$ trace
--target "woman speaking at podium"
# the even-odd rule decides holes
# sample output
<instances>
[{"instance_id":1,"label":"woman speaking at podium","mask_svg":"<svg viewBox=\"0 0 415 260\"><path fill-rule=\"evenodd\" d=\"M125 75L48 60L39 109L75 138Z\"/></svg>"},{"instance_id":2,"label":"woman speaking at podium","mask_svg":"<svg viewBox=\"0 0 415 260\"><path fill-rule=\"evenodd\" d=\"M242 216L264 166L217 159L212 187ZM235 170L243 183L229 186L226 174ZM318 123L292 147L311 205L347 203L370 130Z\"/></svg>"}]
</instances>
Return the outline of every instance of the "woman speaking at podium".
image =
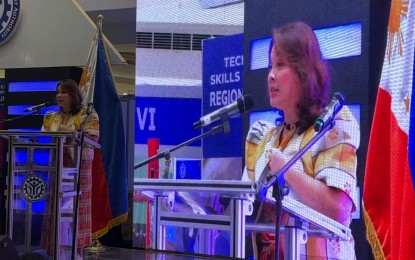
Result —
<instances>
[{"instance_id":1,"label":"woman speaking at podium","mask_svg":"<svg viewBox=\"0 0 415 260\"><path fill-rule=\"evenodd\" d=\"M59 112L49 111L45 114L42 127L42 131L64 131L68 132L83 131L86 137L96 142L99 140L99 121L98 116L94 109L86 107L82 103L83 98L79 87L77 83L71 79L64 79L58 83L56 91L56 100L59 107ZM94 152L93 148L84 147L82 153L80 177L80 191L78 209L78 254L82 254L82 248L91 245L92 241L91 226L91 191L92 181L91 177L92 171L92 163ZM50 192L49 198L48 196L46 213L42 228L41 247L46 250L50 256L53 251L54 244L52 240L54 233L54 226L52 222L54 211L50 205L53 200L54 192ZM64 148L63 167L70 167L74 165L73 151L69 148Z\"/></svg>"},{"instance_id":2,"label":"woman speaking at podium","mask_svg":"<svg viewBox=\"0 0 415 260\"><path fill-rule=\"evenodd\" d=\"M329 101L329 75L326 63L323 59L317 39L312 29L304 22L292 22L274 30L268 78L268 92L270 105L284 113L284 122L278 125L258 121L251 127L246 139L245 152L245 167L242 180L257 181L263 172L276 173L315 135L314 124ZM279 180L289 187L289 195L300 202L348 227L352 219L352 214L356 208L356 150L359 145L359 127L346 106L337 114L335 126L313 145L310 150L287 171ZM347 241L341 241L319 237L309 237L306 245L301 248L301 259L355 259L353 236ZM257 233L253 237L255 259L275 259L275 234ZM267 223L275 223L276 219L274 205L268 201L261 203L256 216L256 222ZM294 220L284 211L281 216L281 226L289 224ZM280 235L279 255L283 260L284 236Z\"/></svg>"}]
</instances>

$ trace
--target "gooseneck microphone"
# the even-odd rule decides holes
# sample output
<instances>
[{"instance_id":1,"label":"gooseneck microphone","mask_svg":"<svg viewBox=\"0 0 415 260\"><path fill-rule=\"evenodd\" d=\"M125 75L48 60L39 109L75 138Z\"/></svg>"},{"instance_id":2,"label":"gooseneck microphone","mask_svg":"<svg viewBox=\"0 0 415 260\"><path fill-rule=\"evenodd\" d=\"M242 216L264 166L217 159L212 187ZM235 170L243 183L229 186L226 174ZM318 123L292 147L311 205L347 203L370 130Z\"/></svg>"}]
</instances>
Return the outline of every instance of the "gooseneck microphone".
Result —
<instances>
[{"instance_id":1,"label":"gooseneck microphone","mask_svg":"<svg viewBox=\"0 0 415 260\"><path fill-rule=\"evenodd\" d=\"M44 107L48 107L52 105L51 104L50 102L47 102L40 104L24 109L23 112L30 112L36 110L38 110Z\"/></svg>"},{"instance_id":2,"label":"gooseneck microphone","mask_svg":"<svg viewBox=\"0 0 415 260\"><path fill-rule=\"evenodd\" d=\"M94 105L91 101L89 104L88 102L87 108L87 112L86 110L87 115L90 115L92 113L94 106Z\"/></svg>"},{"instance_id":3,"label":"gooseneck microphone","mask_svg":"<svg viewBox=\"0 0 415 260\"><path fill-rule=\"evenodd\" d=\"M84 121L82 122L81 127L79 131L80 132L82 133L88 120L90 116L93 111L94 105L91 101L90 103L88 103L86 110L86 117Z\"/></svg>"},{"instance_id":4,"label":"gooseneck microphone","mask_svg":"<svg viewBox=\"0 0 415 260\"><path fill-rule=\"evenodd\" d=\"M318 132L322 130L325 126L325 125L331 121L342 108L345 102L345 98L343 94L339 92L334 92L329 103L325 108L322 113L317 119L315 122L314 127L315 131Z\"/></svg>"},{"instance_id":5,"label":"gooseneck microphone","mask_svg":"<svg viewBox=\"0 0 415 260\"><path fill-rule=\"evenodd\" d=\"M247 94L239 98L234 102L211 113L200 118L201 119L193 124L193 125L195 129L207 126L214 122L220 120L222 115L226 114L228 116L232 116L237 114L241 114L247 111L253 107L253 100L251 94Z\"/></svg>"}]
</instances>

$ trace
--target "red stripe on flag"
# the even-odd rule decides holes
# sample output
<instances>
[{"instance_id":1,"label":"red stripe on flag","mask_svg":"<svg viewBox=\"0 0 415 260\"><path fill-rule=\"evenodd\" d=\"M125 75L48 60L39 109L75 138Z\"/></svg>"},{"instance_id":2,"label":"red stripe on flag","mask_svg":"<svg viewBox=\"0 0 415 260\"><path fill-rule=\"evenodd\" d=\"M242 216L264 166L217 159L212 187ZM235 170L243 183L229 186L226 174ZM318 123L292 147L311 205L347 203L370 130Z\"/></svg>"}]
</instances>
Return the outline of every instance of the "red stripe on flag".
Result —
<instances>
[{"instance_id":1,"label":"red stripe on flag","mask_svg":"<svg viewBox=\"0 0 415 260\"><path fill-rule=\"evenodd\" d=\"M391 109L391 94L380 87L379 89L369 146L364 185L364 189L363 200L368 219L367 218L368 239L371 244L376 259L382 258L382 254L387 259L412 259L415 254L415 249L414 245L415 237L415 194L409 169L408 152L408 135L400 129L396 118Z\"/></svg>"},{"instance_id":2,"label":"red stripe on flag","mask_svg":"<svg viewBox=\"0 0 415 260\"><path fill-rule=\"evenodd\" d=\"M91 228L92 234L94 239L98 238L107 233L110 228L113 228L109 224L113 218L110 206L108 188L102 156L100 149L94 149L94 158L92 166L92 181L93 179L92 188L91 209L92 219Z\"/></svg>"}]
</instances>

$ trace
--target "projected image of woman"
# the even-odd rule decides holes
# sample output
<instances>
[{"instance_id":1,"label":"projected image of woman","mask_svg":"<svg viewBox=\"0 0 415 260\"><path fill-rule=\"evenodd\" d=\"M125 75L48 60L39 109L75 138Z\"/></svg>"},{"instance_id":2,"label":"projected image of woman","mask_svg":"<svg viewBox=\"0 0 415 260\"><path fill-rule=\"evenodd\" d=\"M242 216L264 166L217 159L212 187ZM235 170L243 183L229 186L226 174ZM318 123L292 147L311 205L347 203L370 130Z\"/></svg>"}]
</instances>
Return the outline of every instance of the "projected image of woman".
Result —
<instances>
[{"instance_id":1,"label":"projected image of woman","mask_svg":"<svg viewBox=\"0 0 415 260\"><path fill-rule=\"evenodd\" d=\"M272 50L270 56L270 68L268 76L268 98L271 106L284 112L284 122L278 125L259 121L252 126L246 138L245 165L243 180L257 181L264 170L272 174L278 172L315 134L314 123L329 101L329 75L327 65L322 56L317 39L312 29L304 22L292 22L274 30ZM344 107L336 117L335 127L328 132L299 160L281 178L289 188L291 197L346 226L350 225L353 213L356 209L356 166L357 162L356 151L359 145L359 127L347 107ZM301 248L301 256L310 259L355 259L353 236L347 241L317 237L308 237L308 243ZM275 247L274 234L259 233L253 236L254 251L256 259L274 259ZM255 220L262 223L275 223L276 219L273 202L262 202ZM281 225L292 223L294 219L283 211L281 218ZM280 259L284 254L284 238L281 234L279 249Z\"/></svg>"}]
</instances>

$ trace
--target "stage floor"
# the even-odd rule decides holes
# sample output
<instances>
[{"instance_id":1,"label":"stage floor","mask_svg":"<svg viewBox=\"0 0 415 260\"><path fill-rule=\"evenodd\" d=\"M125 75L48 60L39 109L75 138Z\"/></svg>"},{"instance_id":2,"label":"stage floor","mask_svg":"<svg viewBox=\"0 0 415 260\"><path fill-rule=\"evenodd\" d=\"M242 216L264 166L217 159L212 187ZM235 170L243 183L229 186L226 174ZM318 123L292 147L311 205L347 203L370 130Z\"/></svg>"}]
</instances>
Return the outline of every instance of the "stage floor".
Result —
<instances>
[{"instance_id":1,"label":"stage floor","mask_svg":"<svg viewBox=\"0 0 415 260\"><path fill-rule=\"evenodd\" d=\"M190 260L223 259L236 259L236 258L208 256L198 255L182 254L169 252L149 251L142 249L111 248L107 247L101 252L91 252L87 249L84 250L84 255L83 259L103 259L101 260L110 259L118 259L127 260L131 259L160 260L158 259L167 260Z\"/></svg>"}]
</instances>

